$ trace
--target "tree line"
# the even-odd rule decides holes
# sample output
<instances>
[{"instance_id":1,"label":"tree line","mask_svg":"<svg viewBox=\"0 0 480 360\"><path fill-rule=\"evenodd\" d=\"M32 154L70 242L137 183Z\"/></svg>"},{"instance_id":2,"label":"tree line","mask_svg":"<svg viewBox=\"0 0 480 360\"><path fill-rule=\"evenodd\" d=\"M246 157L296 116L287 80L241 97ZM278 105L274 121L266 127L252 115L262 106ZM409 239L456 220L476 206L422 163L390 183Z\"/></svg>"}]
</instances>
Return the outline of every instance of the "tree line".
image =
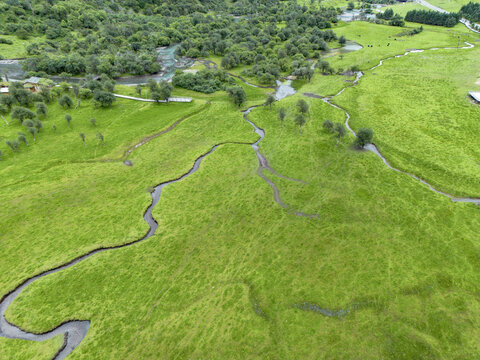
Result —
<instances>
[{"instance_id":1,"label":"tree line","mask_svg":"<svg viewBox=\"0 0 480 360\"><path fill-rule=\"evenodd\" d=\"M438 26L451 27L455 26L459 21L461 17L458 13L442 13L437 11L425 10L409 10L405 16L406 21Z\"/></svg>"}]
</instances>

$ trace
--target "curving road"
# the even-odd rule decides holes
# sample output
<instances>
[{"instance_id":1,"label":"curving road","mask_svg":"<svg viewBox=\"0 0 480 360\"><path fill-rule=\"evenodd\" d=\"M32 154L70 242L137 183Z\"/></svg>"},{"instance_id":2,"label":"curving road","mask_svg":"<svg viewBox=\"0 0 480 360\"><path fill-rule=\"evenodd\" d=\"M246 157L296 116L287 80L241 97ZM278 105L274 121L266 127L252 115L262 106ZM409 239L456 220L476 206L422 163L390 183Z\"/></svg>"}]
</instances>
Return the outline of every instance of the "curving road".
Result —
<instances>
[{"instance_id":1,"label":"curving road","mask_svg":"<svg viewBox=\"0 0 480 360\"><path fill-rule=\"evenodd\" d=\"M436 11L443 13L449 13L449 12L430 3L424 0L416 0L417 3L430 9ZM480 30L476 30L471 26L473 25L471 22L464 18L463 18L459 21L462 23L470 30L476 33L480 34ZM474 24L477 25L479 24Z\"/></svg>"}]
</instances>

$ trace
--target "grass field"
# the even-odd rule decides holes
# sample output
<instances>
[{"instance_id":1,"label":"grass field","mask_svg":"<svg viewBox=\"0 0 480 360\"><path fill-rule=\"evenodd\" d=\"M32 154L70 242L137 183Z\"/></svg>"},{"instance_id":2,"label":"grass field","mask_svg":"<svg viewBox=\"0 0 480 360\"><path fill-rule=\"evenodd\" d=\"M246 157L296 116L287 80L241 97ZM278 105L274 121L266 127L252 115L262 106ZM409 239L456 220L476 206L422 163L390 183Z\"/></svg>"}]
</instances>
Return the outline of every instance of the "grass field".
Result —
<instances>
[{"instance_id":1,"label":"grass field","mask_svg":"<svg viewBox=\"0 0 480 360\"><path fill-rule=\"evenodd\" d=\"M338 146L320 127L324 118L343 121L343 113L317 100L308 100L312 108L309 120L300 135L292 120L298 95L276 104L274 109L263 108L253 111L251 118L268 131L262 149L274 168L283 173L310 182L307 186L275 179L285 200L301 210L319 213L319 219L308 219L291 216L274 203L270 188L256 175L257 161L250 146L228 145L220 148L204 161L198 174L165 190L154 215L161 223L156 236L136 246L94 257L72 268L39 281L25 291L8 313L9 319L27 328L38 330L51 328L64 318L91 319L92 325L86 339L72 355L71 359L108 358L177 358L247 359L260 358L348 358L360 355L364 358L411 358L415 353L427 358L469 357L480 354L476 341L480 308L476 299L478 288L477 238L478 210L474 205L452 203L406 177L386 169L374 155L350 150L351 136ZM200 138L211 135L212 117L200 117L197 129L184 126L167 136L138 149L131 158L137 164L145 164L153 155L178 153L170 146L190 138L193 132ZM350 313L340 320L297 309L293 305L307 301L332 310L350 309ZM282 127L275 115L278 105L289 108L286 122Z\"/></svg>"},{"instance_id":2,"label":"grass field","mask_svg":"<svg viewBox=\"0 0 480 360\"><path fill-rule=\"evenodd\" d=\"M63 336L58 336L52 339L42 342L26 341L0 338L0 353L3 359L27 359L50 360L57 352L63 343Z\"/></svg>"},{"instance_id":3,"label":"grass field","mask_svg":"<svg viewBox=\"0 0 480 360\"><path fill-rule=\"evenodd\" d=\"M33 43L38 42L43 39L38 37L34 38L31 38L27 40L22 40L15 36L11 35L0 35L1 38L7 39L13 41L13 45L4 44L0 44L0 59L7 59L22 58L27 55L26 50L27 46Z\"/></svg>"},{"instance_id":4,"label":"grass field","mask_svg":"<svg viewBox=\"0 0 480 360\"><path fill-rule=\"evenodd\" d=\"M470 2L480 2L477 0L429 0L430 3L445 10L452 12L458 12L462 6L469 3Z\"/></svg>"},{"instance_id":5,"label":"grass field","mask_svg":"<svg viewBox=\"0 0 480 360\"><path fill-rule=\"evenodd\" d=\"M372 153L352 149L353 137L349 134L339 143L321 127L325 119L343 123L346 114L321 101L297 94L267 107L258 107L248 117L267 132L259 148L276 172L305 181L305 185L265 173L279 188L282 199L296 210L319 215L315 219L295 216L275 203L271 187L257 175L258 161L250 145L224 144L207 157L197 173L164 189L153 214L159 224L156 235L136 245L96 255L72 267L43 278L28 286L7 312L7 319L23 328L38 332L49 330L68 319L87 319L92 322L86 337L68 359L449 359L479 359L480 313L479 208L472 204L454 203L407 176L390 170ZM147 228L141 216L151 200L148 191L157 183L178 177L190 169L195 159L216 144L229 141L252 142L258 137L223 91L208 95L175 88L174 95L194 97L194 103L162 105L120 100L110 109L96 109L87 101L76 110L66 111L52 103L37 142L14 154L1 143L5 158L0 164L2 206L0 210L0 294L5 293L29 276L62 263L99 246L129 242L143 235ZM466 91L476 87L480 47L470 50L438 50L387 61L383 67L367 72L357 85L333 100L351 112L353 129L369 125L375 132L375 142L391 163L423 177L445 191L479 196L478 109L467 100ZM350 40L381 45L329 59L334 66L359 65L364 70L385 57L403 53L406 49L457 45L458 35L470 39L462 30L427 27L423 33L392 43L398 28L356 22L339 28ZM62 339L40 344L0 339L0 354L20 360L51 355ZM322 76L317 73L310 83L296 82L299 91L331 95L347 84L344 76ZM119 159L125 150L144 137L164 129L180 118L186 118L173 130L140 147L129 156L133 168L118 162L90 162L94 160ZM305 99L311 107L301 134L294 122L298 99ZM270 90L245 87L249 99L245 107L262 103ZM344 314L339 318L301 309L306 303ZM1 135L9 139L22 128L12 120L10 127L0 123ZM288 111L283 125L276 114L281 106ZM63 119L65 111L73 116L71 129ZM106 146L95 140L96 132L104 133ZM78 132L87 134L87 146L83 146ZM91 126L89 118L97 118L98 128ZM117 92L130 93L132 89L117 87Z\"/></svg>"},{"instance_id":6,"label":"grass field","mask_svg":"<svg viewBox=\"0 0 480 360\"><path fill-rule=\"evenodd\" d=\"M375 141L387 158L399 167L422 177L439 188L454 194L480 197L480 155L478 138L473 135L480 131L480 108L469 100L467 92L478 87L474 84L478 76L480 49L477 47L470 50L441 50L410 55L406 57L385 62L383 66L367 73L356 88L349 89L338 99L338 103L346 108L352 114L352 128L369 127L375 129L376 135Z\"/></svg>"}]
</instances>

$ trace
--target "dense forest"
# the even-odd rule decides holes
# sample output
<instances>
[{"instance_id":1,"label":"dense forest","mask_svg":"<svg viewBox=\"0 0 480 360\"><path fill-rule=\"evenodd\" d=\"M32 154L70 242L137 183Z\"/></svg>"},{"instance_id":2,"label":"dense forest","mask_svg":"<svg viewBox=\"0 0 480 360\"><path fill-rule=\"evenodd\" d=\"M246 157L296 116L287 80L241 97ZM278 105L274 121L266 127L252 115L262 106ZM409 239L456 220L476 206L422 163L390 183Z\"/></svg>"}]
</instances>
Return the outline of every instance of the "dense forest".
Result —
<instances>
[{"instance_id":1,"label":"dense forest","mask_svg":"<svg viewBox=\"0 0 480 360\"><path fill-rule=\"evenodd\" d=\"M460 15L473 22L480 22L480 3L475 3L471 2L461 7L460 11Z\"/></svg>"},{"instance_id":2,"label":"dense forest","mask_svg":"<svg viewBox=\"0 0 480 360\"><path fill-rule=\"evenodd\" d=\"M425 10L412 10L407 12L405 16L405 20L407 21L425 24L432 25L451 27L455 26L459 21L461 17L458 13L442 13L437 11Z\"/></svg>"},{"instance_id":3,"label":"dense forest","mask_svg":"<svg viewBox=\"0 0 480 360\"><path fill-rule=\"evenodd\" d=\"M294 65L303 66L305 58L317 56L316 52L328 49L327 42L337 39L330 29L336 21L337 9L323 7L314 0L309 7L298 5L296 1L262 0L243 0L228 2L222 0L186 1L121 0L113 2L102 0L75 0L67 2L56 0L8 0L0 3L0 32L5 35L15 35L22 39L39 37L27 47L28 58L24 63L24 69L31 75L60 75L105 74L111 77L116 77L126 74L138 75L156 73L162 69L157 60L157 48L179 43L178 53L193 58L214 55L225 57L221 64L227 69L242 64L256 66L251 75L258 76L265 83L270 82L282 71L295 71Z\"/></svg>"}]
</instances>

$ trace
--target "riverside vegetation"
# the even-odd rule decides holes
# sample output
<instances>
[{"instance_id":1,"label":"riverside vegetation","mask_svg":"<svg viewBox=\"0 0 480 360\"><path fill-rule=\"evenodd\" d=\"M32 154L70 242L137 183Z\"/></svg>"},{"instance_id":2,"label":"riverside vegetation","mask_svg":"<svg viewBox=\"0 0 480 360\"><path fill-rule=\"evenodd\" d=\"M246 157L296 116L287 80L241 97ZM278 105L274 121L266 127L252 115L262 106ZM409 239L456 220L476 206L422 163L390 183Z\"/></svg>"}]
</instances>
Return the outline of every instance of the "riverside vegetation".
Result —
<instances>
[{"instance_id":1,"label":"riverside vegetation","mask_svg":"<svg viewBox=\"0 0 480 360\"><path fill-rule=\"evenodd\" d=\"M272 88L253 87L233 76L255 65L222 66L222 57L214 60L209 52L205 58L217 62L218 70L201 70L198 75L176 74L171 95L193 97L193 103L150 103L119 98L104 108L92 97L82 98L66 85L50 89L51 101L30 98L18 87L15 103L4 111L1 128L0 195L0 292L3 296L27 279L98 248L126 244L142 237L149 228L141 216L151 201L150 192L157 184L180 177L191 169L195 160L218 145L202 162L196 173L164 189L152 215L159 224L156 233L145 241L116 250L101 252L71 267L30 283L6 311L7 321L34 333L46 332L71 319L91 321L87 335L67 359L190 358L235 359L303 358L428 359L473 358L480 356L478 341L480 274L478 232L480 221L478 205L454 202L405 175L391 170L371 152L359 150L357 140L343 128L346 113L321 99L343 92L329 101L350 113L349 125L356 131L370 127L379 150L396 168L417 175L440 190L460 196L480 197L478 123L480 108L466 97L467 90L478 89L479 36L459 25L449 28L424 25L421 33L409 34L420 25L406 23L406 28L362 22L332 24L336 39L343 36L364 46L361 50L343 54L325 54L307 64L315 69L311 77L294 80L297 93L275 102ZM233 2L185 3L185 9L166 1L160 9L181 21L210 16L200 12L238 11L236 15L255 18L246 5L267 9L258 19L262 27L275 2ZM0 353L8 359L51 359L62 345L60 336L42 343L0 338ZM301 217L277 204L271 187L259 174L259 159L251 147L259 138L246 119L265 131L259 150L275 173L264 170L260 174L276 185L283 201L291 208L316 217ZM115 86L104 76L97 91L137 96L166 89L165 85ZM147 2L125 16L139 18L161 11ZM314 49L303 58L288 55L288 72L305 66ZM411 49L448 48L396 57ZM469 49L455 49L465 41L475 45ZM18 141L17 152L4 142ZM314 64L326 61L331 70ZM261 83L261 72L250 77ZM71 2L68 12L82 4ZM368 70L390 56L380 67ZM320 8L314 3L306 13ZM129 3L116 2L123 10ZM294 4L278 4L286 10ZM339 46L332 37L330 48ZM245 117L242 111L255 106Z\"/></svg>"}]
</instances>

